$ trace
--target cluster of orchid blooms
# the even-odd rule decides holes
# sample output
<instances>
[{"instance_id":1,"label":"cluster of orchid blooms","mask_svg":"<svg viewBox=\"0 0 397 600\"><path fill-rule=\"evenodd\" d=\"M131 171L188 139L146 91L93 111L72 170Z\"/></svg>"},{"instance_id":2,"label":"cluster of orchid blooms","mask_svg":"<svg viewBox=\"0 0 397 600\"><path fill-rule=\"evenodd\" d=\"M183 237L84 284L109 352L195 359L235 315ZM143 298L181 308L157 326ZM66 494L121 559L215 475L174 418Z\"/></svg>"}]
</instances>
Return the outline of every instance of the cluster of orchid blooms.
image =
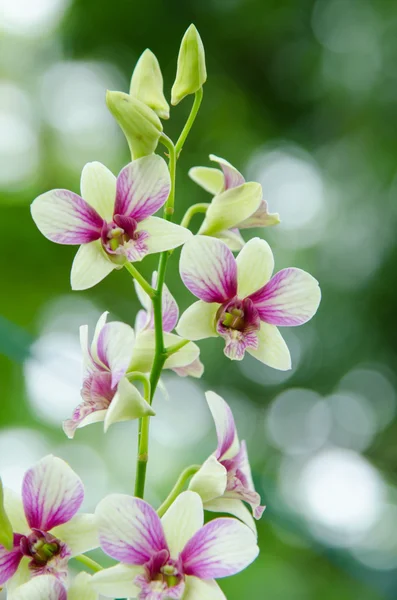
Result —
<instances>
[{"instance_id":1,"label":"cluster of orchid blooms","mask_svg":"<svg viewBox=\"0 0 397 600\"><path fill-rule=\"evenodd\" d=\"M146 49L134 70L129 93L107 92L107 105L124 132L132 154L132 160L117 176L97 161L84 166L81 179L81 195L60 188L40 195L32 204L33 219L44 236L55 243L80 245L72 266L71 283L74 290L90 289L113 270L126 268L134 279L136 293L143 307L137 315L134 328L122 322L107 322L107 312L100 317L90 342L87 325L80 328L84 368L81 403L63 426L67 437L73 438L77 429L103 420L105 433L114 422L140 419L135 495L113 494L101 501L94 514L78 514L84 495L83 483L63 460L49 455L24 474L22 500L9 490L0 488L0 586L6 586L9 600L97 600L99 596L145 600L221 600L226 598L215 580L238 573L249 565L258 554L255 520L260 518L264 509L254 486L245 443L239 441L232 413L226 401L210 390L205 396L215 424L219 446L203 464L185 469L170 494L157 511L143 499L148 452L150 418L156 415L152 400L163 369L171 369L180 376L200 377L204 370L195 341L218 336L224 339L224 353L231 360L242 360L246 352L270 367L283 370L291 368L290 353L277 327L302 325L314 315L321 299L317 280L298 268L286 268L273 275L274 259L269 244L258 236L245 242L240 230L270 226L279 223L279 215L269 213L259 183L246 182L240 172L224 159L210 155L217 168L192 167L190 177L213 196L211 202L190 206L180 225L173 223L176 161L199 109L206 72L203 44L195 27L191 25L182 40L171 103L176 105L188 94L195 94L192 110L180 137L175 144L164 134L160 119L169 118L169 107L163 93L163 81L157 58ZM197 300L179 317L178 305L164 282L166 263L175 248L182 246L179 276ZM151 253L160 253L158 269L149 283L134 265ZM83 553L99 548L118 563L105 569ZM73 579L68 573L68 561L75 558L88 568ZM187 227L195 213L205 214L196 236ZM215 518L204 525L204 511L230 514L229 518ZM155 151L160 141L167 148L168 163ZM164 206L163 217L152 216Z\"/></svg>"}]
</instances>

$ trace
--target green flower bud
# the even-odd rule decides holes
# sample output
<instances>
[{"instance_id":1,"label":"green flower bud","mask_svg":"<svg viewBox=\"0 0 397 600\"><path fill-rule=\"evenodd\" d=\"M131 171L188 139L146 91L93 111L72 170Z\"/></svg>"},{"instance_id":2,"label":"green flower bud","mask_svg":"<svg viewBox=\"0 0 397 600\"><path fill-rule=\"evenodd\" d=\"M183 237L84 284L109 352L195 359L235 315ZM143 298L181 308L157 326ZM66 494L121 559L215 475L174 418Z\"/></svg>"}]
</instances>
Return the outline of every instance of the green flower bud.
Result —
<instances>
[{"instance_id":1,"label":"green flower bud","mask_svg":"<svg viewBox=\"0 0 397 600\"><path fill-rule=\"evenodd\" d=\"M160 120L154 111L139 100L127 94L117 91L107 91L106 98L106 102L110 111L117 121L124 133L128 142L131 152L132 158L135 159L152 154L156 149L160 135L163 129Z\"/></svg>"},{"instance_id":2,"label":"green flower bud","mask_svg":"<svg viewBox=\"0 0 397 600\"><path fill-rule=\"evenodd\" d=\"M10 551L13 547L13 531L12 526L7 515L4 505L4 497L3 486L0 478L0 544Z\"/></svg>"},{"instance_id":3,"label":"green flower bud","mask_svg":"<svg viewBox=\"0 0 397 600\"><path fill-rule=\"evenodd\" d=\"M138 60L132 76L130 88L130 95L144 103L153 110L161 119L169 119L169 106L165 98L163 91L163 79L159 63L155 55L147 48Z\"/></svg>"},{"instance_id":4,"label":"green flower bud","mask_svg":"<svg viewBox=\"0 0 397 600\"><path fill-rule=\"evenodd\" d=\"M178 104L185 96L196 93L203 85L207 78L204 47L201 39L196 27L192 24L187 30L182 40L179 52L178 58L176 79L172 88L172 92L171 103L174 105Z\"/></svg>"}]
</instances>

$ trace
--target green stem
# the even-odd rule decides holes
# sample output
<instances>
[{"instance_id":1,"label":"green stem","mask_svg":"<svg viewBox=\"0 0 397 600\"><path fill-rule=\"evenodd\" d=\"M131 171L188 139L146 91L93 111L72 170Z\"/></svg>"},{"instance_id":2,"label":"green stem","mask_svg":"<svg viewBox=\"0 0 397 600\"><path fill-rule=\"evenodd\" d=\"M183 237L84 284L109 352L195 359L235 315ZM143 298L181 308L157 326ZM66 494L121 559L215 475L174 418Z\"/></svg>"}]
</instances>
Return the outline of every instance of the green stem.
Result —
<instances>
[{"instance_id":1,"label":"green stem","mask_svg":"<svg viewBox=\"0 0 397 600\"><path fill-rule=\"evenodd\" d=\"M95 572L100 572L103 568L100 564L83 554L74 557L75 559L90 569Z\"/></svg>"},{"instance_id":2,"label":"green stem","mask_svg":"<svg viewBox=\"0 0 397 600\"><path fill-rule=\"evenodd\" d=\"M176 156L178 157L189 133L192 127L200 107L202 101L203 95L203 90L201 87L195 94L194 102L190 113L187 121L184 127L176 144L175 143Z\"/></svg>"},{"instance_id":3,"label":"green stem","mask_svg":"<svg viewBox=\"0 0 397 600\"><path fill-rule=\"evenodd\" d=\"M151 286L146 280L132 264L128 262L124 262L124 266L127 270L136 280L144 290L149 296L151 298L153 298L155 291Z\"/></svg>"},{"instance_id":4,"label":"green stem","mask_svg":"<svg viewBox=\"0 0 397 600\"><path fill-rule=\"evenodd\" d=\"M136 371L125 374L127 375L125 376L131 381L137 380L142 382L144 389L144 395L145 399L149 399L150 397L150 382L147 376L143 373Z\"/></svg>"},{"instance_id":5,"label":"green stem","mask_svg":"<svg viewBox=\"0 0 397 600\"><path fill-rule=\"evenodd\" d=\"M170 138L166 134L162 133L160 137L160 142L168 149L169 153L169 167L171 182L171 186L169 196L165 205L164 210L164 218L167 220L171 220L174 212L175 192L176 169L176 165L177 157L176 148Z\"/></svg>"},{"instance_id":6,"label":"green stem","mask_svg":"<svg viewBox=\"0 0 397 600\"><path fill-rule=\"evenodd\" d=\"M135 485L134 495L139 498L143 498L145 484L148 456L149 432L150 416L140 418L138 441L138 448L137 465Z\"/></svg>"},{"instance_id":7,"label":"green stem","mask_svg":"<svg viewBox=\"0 0 397 600\"><path fill-rule=\"evenodd\" d=\"M182 472L174 486L169 495L157 511L158 514L161 518L167 510L172 504L178 496L183 490L187 481L201 468L201 465L191 465Z\"/></svg>"},{"instance_id":8,"label":"green stem","mask_svg":"<svg viewBox=\"0 0 397 600\"><path fill-rule=\"evenodd\" d=\"M206 213L208 208L211 205L208 203L197 203L199 204L192 205L186 212L181 222L181 226L187 228L189 228L188 227L193 216L198 213Z\"/></svg>"},{"instance_id":9,"label":"green stem","mask_svg":"<svg viewBox=\"0 0 397 600\"><path fill-rule=\"evenodd\" d=\"M189 340L184 339L179 342L168 347L165 350L167 357L167 358L181 349L187 345L190 341L191 340Z\"/></svg>"}]
</instances>

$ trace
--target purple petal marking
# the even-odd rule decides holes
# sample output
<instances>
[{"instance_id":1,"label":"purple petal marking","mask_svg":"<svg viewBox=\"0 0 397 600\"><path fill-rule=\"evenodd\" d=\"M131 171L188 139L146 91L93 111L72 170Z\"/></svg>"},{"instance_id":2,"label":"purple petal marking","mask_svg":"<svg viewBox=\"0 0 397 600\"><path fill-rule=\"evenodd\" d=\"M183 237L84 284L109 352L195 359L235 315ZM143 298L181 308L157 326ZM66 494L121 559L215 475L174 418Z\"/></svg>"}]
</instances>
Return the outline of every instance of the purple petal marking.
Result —
<instances>
[{"instance_id":1,"label":"purple petal marking","mask_svg":"<svg viewBox=\"0 0 397 600\"><path fill-rule=\"evenodd\" d=\"M115 208L115 214L125 215L133 218L138 222L152 215L163 206L168 197L170 189L170 182L168 170L163 159L156 155L152 155L134 161L122 169L117 179L117 184Z\"/></svg>"},{"instance_id":2,"label":"purple petal marking","mask_svg":"<svg viewBox=\"0 0 397 600\"><path fill-rule=\"evenodd\" d=\"M100 543L103 551L116 560L132 565L144 565L155 555L163 550L169 551L160 519L154 509L145 501L125 495L116 495L105 498L99 505L97 509L99 528Z\"/></svg>"},{"instance_id":3,"label":"purple petal marking","mask_svg":"<svg viewBox=\"0 0 397 600\"><path fill-rule=\"evenodd\" d=\"M55 577L48 574L44 574L42 575L34 576L31 580L16 589L11 596L17 600L67 600L67 591L61 582Z\"/></svg>"},{"instance_id":4,"label":"purple petal marking","mask_svg":"<svg viewBox=\"0 0 397 600\"><path fill-rule=\"evenodd\" d=\"M107 372L94 372L85 377L81 394L83 398L83 402L78 405L74 411L71 419L64 421L63 428L66 434L69 438L73 438L75 432L80 424L86 417L95 412L105 410L109 407L111 401L116 393L116 389L112 389L111 381L112 375Z\"/></svg>"},{"instance_id":5,"label":"purple petal marking","mask_svg":"<svg viewBox=\"0 0 397 600\"><path fill-rule=\"evenodd\" d=\"M163 330L166 332L171 332L175 328L178 321L179 315L179 310L176 301L166 285L163 289L162 302L163 326Z\"/></svg>"},{"instance_id":6,"label":"purple petal marking","mask_svg":"<svg viewBox=\"0 0 397 600\"><path fill-rule=\"evenodd\" d=\"M180 275L187 288L198 298L209 303L223 303L234 297L237 292L237 266L235 258L229 248L221 241L210 237L196 236L184 245L181 253L180 266Z\"/></svg>"},{"instance_id":7,"label":"purple petal marking","mask_svg":"<svg viewBox=\"0 0 397 600\"><path fill-rule=\"evenodd\" d=\"M317 309L320 298L320 293L317 281L310 275L304 271L294 268L288 268L280 271L263 287L249 297L254 303L257 310L262 321L278 326L298 326L310 320L315 313Z\"/></svg>"},{"instance_id":8,"label":"purple petal marking","mask_svg":"<svg viewBox=\"0 0 397 600\"><path fill-rule=\"evenodd\" d=\"M268 206L265 200L263 198L258 208L250 217L246 219L238 225L238 229L245 229L257 227L262 227L274 225L279 223L280 221L279 215L276 213L268 213Z\"/></svg>"},{"instance_id":9,"label":"purple petal marking","mask_svg":"<svg viewBox=\"0 0 397 600\"><path fill-rule=\"evenodd\" d=\"M219 460L226 454L231 447L237 435L237 431L232 411L226 401L220 396L212 392L208 392L206 395L207 400L215 425L217 435L218 443L217 449L214 456Z\"/></svg>"},{"instance_id":10,"label":"purple petal marking","mask_svg":"<svg viewBox=\"0 0 397 600\"><path fill-rule=\"evenodd\" d=\"M211 155L210 158L221 166L224 176L224 190L232 188L237 187L245 183L245 179L241 173L227 161L223 159L220 159L214 155Z\"/></svg>"},{"instance_id":11,"label":"purple petal marking","mask_svg":"<svg viewBox=\"0 0 397 600\"><path fill-rule=\"evenodd\" d=\"M16 571L23 556L20 547L20 540L22 536L18 534L14 534L14 548L10 551L0 545L0 585L4 584L13 576Z\"/></svg>"},{"instance_id":12,"label":"purple petal marking","mask_svg":"<svg viewBox=\"0 0 397 600\"><path fill-rule=\"evenodd\" d=\"M67 190L59 189L39 196L33 203L31 209L33 218L40 231L50 240L57 243L71 245L82 244L91 242L100 238L104 221L96 211L82 198L78 195Z\"/></svg>"},{"instance_id":13,"label":"purple petal marking","mask_svg":"<svg viewBox=\"0 0 397 600\"><path fill-rule=\"evenodd\" d=\"M225 355L232 360L243 360L247 348L258 349L258 332L260 328L260 318L253 302L248 298L242 300L234 299L224 305L218 312L218 320L216 326L217 331L225 340L226 344L224 350ZM231 325L224 325L226 317L231 320Z\"/></svg>"},{"instance_id":14,"label":"purple petal marking","mask_svg":"<svg viewBox=\"0 0 397 600\"><path fill-rule=\"evenodd\" d=\"M235 519L221 518L212 521L199 530L188 542L182 552L181 557L185 574L205 579L219 578L236 574L250 564L256 558L258 551L255 536L248 527Z\"/></svg>"},{"instance_id":15,"label":"purple petal marking","mask_svg":"<svg viewBox=\"0 0 397 600\"><path fill-rule=\"evenodd\" d=\"M135 234L135 238L130 240L120 247L120 254L124 254L129 262L138 262L142 260L149 252L148 246L145 242L149 237L148 232L141 230Z\"/></svg>"},{"instance_id":16,"label":"purple petal marking","mask_svg":"<svg viewBox=\"0 0 397 600\"><path fill-rule=\"evenodd\" d=\"M68 522L78 511L84 499L84 489L81 480L63 460L50 455L41 460L33 467L27 471L24 477L22 489L22 496L26 517L30 527L48 531L54 527Z\"/></svg>"}]
</instances>

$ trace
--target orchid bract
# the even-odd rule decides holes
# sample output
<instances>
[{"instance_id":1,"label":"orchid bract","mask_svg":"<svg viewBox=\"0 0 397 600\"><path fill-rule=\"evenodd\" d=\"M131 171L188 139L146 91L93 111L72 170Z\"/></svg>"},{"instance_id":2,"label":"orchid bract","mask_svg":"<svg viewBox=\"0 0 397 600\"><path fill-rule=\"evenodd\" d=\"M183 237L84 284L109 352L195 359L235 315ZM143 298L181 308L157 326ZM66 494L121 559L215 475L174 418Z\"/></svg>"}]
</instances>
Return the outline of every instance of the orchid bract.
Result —
<instances>
[{"instance_id":1,"label":"orchid bract","mask_svg":"<svg viewBox=\"0 0 397 600\"><path fill-rule=\"evenodd\" d=\"M155 392L166 369L181 377L201 378L205 369L196 340L220 337L226 359L243 361L247 352L273 369L291 369L291 354L278 328L302 325L314 317L322 297L315 277L295 266L273 273L275 260L263 228L279 224L279 214L269 212L260 183L247 180L229 161L210 154L217 167L192 167L188 175L213 197L211 202L190 206L180 222L174 222L177 199L176 164L198 113L207 76L204 47L197 29L192 24L183 37L177 62L177 72L170 99L172 106L193 94L192 110L178 139L174 142L165 134L160 119L169 119L169 94L165 93L160 63L150 49L143 52L132 75L129 93L118 91L106 92L106 104L124 133L133 160L121 168L117 177L100 162L90 162L82 169L80 193L63 189L44 191L32 202L31 213L40 232L53 243L79 246L71 269L72 290L85 290L98 284L113 271L114 293L118 294L117 277L132 277L131 293L137 298L142 308L125 323L102 313L92 334L86 324L80 327L82 363L81 400L63 426L67 438L86 435L85 426L102 424L101 436L121 422L138 420L139 426L134 495L114 493L101 499L94 514L79 513L85 495L82 480L65 461L50 455L30 467L24 475L20 497L0 484L0 586L5 586L9 600L96 600L100 598L150 600L226 600L218 580L233 575L248 567L258 555L257 523L266 508L254 482L246 443L238 438L236 423L228 402L212 390L203 395L213 418L217 440L210 455L202 464L186 466L172 490L157 509L146 501L146 474L150 457L150 422L156 415ZM180 246L179 271L183 284L197 299L180 314L178 303L166 281L166 274L177 265ZM146 256L157 255L159 265L148 280L144 272ZM195 236L189 227L192 216L201 213L201 223ZM105 560L97 562L84 553L95 548ZM244 237L252 227L260 237ZM222 352L219 340L213 344L213 352ZM87 569L75 575L78 562ZM104 555L117 562L112 565Z\"/></svg>"}]
</instances>

